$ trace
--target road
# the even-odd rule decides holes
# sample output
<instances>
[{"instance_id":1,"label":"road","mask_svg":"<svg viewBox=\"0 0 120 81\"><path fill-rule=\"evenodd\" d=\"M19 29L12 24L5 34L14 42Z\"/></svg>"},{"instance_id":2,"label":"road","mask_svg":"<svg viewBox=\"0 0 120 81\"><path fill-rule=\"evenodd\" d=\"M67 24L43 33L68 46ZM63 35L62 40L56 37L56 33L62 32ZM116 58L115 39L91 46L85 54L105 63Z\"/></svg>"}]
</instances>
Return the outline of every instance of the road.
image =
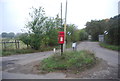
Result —
<instances>
[{"instance_id":1,"label":"road","mask_svg":"<svg viewBox=\"0 0 120 81\"><path fill-rule=\"evenodd\" d=\"M95 69L91 72L90 70L90 74L88 70L88 72L85 77L84 75L82 78L91 78L102 79L100 78L105 79L103 78L108 79L112 79L110 78L115 79L119 78L118 77L118 65L120 65L120 63L117 61L119 60L118 57L120 57L120 54L119 56L118 51L114 51L104 48L100 47L98 42L83 42L79 44L77 48L79 49L77 50L88 50L93 52L94 54L95 52L96 57L100 58L104 60L104 63L98 67L100 69Z\"/></svg>"},{"instance_id":2,"label":"road","mask_svg":"<svg viewBox=\"0 0 120 81\"><path fill-rule=\"evenodd\" d=\"M25 65L32 63L28 66L31 67L33 66L35 62L39 62L40 60L44 60L43 59L48 57L53 54L53 51L49 51L47 52L42 52L29 54L19 55L15 55L3 57L0 57L0 61L2 58L2 62L1 60L0 65L2 68L2 69L0 68L0 73L2 74L2 78L5 79L60 79L75 78L70 75L68 75L64 73L58 73L54 72L46 74L42 74L36 75L38 74L32 74L28 72L30 71L28 71L26 66ZM98 43L99 42L82 42L77 46L77 50L87 50L91 51L95 53L96 57L100 58L105 61L103 62L104 63L98 66L100 67L92 69L83 73L79 76L77 78L94 78L96 79L103 78L101 79L110 78L108 79L113 78L115 79L118 78L118 53L119 52L110 50L100 47ZM24 70L21 70L21 68L22 68L24 67ZM25 72L26 70L26 74Z\"/></svg>"}]
</instances>

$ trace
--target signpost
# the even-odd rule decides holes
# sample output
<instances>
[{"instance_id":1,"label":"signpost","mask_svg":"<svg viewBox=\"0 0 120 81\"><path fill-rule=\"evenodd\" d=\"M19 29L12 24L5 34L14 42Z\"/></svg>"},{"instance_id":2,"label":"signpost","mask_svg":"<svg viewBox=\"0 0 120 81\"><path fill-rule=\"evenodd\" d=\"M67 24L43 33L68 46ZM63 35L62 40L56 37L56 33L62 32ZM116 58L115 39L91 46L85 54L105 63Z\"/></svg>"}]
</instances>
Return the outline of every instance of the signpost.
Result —
<instances>
[{"instance_id":1,"label":"signpost","mask_svg":"<svg viewBox=\"0 0 120 81\"><path fill-rule=\"evenodd\" d=\"M63 52L63 50L64 38L64 32L62 31L60 31L58 37L58 43L61 44L61 56Z\"/></svg>"}]
</instances>

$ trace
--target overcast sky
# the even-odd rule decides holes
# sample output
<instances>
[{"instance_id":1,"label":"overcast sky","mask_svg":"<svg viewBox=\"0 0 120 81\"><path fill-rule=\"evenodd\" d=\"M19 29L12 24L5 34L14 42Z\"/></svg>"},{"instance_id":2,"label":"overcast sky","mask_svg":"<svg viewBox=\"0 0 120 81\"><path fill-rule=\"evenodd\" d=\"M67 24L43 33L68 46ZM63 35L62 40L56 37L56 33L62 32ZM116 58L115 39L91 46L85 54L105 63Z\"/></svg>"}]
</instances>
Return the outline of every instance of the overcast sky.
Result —
<instances>
[{"instance_id":1,"label":"overcast sky","mask_svg":"<svg viewBox=\"0 0 120 81\"><path fill-rule=\"evenodd\" d=\"M65 10L65 6L66 0L0 0L0 26L1 28L0 33L3 32L13 32L17 33L18 32L22 32L21 29L24 29L25 25L25 24L29 19L29 15L28 15L31 10L30 9L32 6L36 8L39 8L37 7L41 6L45 9L46 15L47 16L54 17L58 14L60 14L60 10L61 1L63 4L63 16L64 18ZM79 29L80 29L84 28L87 21L96 20L94 19L99 20L109 18L114 16L118 14L118 1L120 1L120 0L67 0L68 2L67 20L67 23L70 24L70 23L73 24L77 25Z\"/></svg>"}]
</instances>

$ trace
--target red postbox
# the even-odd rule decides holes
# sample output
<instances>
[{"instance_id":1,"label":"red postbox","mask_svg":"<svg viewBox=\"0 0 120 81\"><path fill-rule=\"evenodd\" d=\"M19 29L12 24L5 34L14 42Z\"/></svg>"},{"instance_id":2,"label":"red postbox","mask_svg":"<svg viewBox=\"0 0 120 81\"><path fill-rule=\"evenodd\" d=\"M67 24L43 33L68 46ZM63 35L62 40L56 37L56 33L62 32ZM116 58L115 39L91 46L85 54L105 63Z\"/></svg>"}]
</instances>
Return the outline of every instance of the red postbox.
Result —
<instances>
[{"instance_id":1,"label":"red postbox","mask_svg":"<svg viewBox=\"0 0 120 81\"><path fill-rule=\"evenodd\" d=\"M59 31L61 32L57 32L59 33L58 38L58 43L60 44L64 44L64 32L63 31Z\"/></svg>"}]
</instances>

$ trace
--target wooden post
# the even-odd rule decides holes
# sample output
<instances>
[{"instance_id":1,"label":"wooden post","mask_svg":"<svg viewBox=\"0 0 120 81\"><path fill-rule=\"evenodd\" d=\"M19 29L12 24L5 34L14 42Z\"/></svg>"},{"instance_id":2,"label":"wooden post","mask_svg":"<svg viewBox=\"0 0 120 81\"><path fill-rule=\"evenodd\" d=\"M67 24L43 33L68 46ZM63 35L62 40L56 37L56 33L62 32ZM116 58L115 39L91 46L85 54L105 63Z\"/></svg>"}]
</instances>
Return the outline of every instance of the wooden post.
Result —
<instances>
[{"instance_id":1,"label":"wooden post","mask_svg":"<svg viewBox=\"0 0 120 81\"><path fill-rule=\"evenodd\" d=\"M19 43L19 39L18 42L18 50L20 48Z\"/></svg>"},{"instance_id":2,"label":"wooden post","mask_svg":"<svg viewBox=\"0 0 120 81\"><path fill-rule=\"evenodd\" d=\"M67 0L66 1L66 5L65 16L64 29L64 42L63 47L63 51L65 51L66 45L66 23L67 19L66 21L67 15Z\"/></svg>"},{"instance_id":3,"label":"wooden post","mask_svg":"<svg viewBox=\"0 0 120 81\"><path fill-rule=\"evenodd\" d=\"M4 49L4 44L2 40L2 49Z\"/></svg>"},{"instance_id":4,"label":"wooden post","mask_svg":"<svg viewBox=\"0 0 120 81\"><path fill-rule=\"evenodd\" d=\"M62 2L61 5L61 31L63 31L62 20Z\"/></svg>"},{"instance_id":5,"label":"wooden post","mask_svg":"<svg viewBox=\"0 0 120 81\"><path fill-rule=\"evenodd\" d=\"M61 5L61 31L63 31L62 20L62 2ZM61 44L61 57L63 54L63 44Z\"/></svg>"},{"instance_id":6,"label":"wooden post","mask_svg":"<svg viewBox=\"0 0 120 81\"><path fill-rule=\"evenodd\" d=\"M16 50L17 48L17 44L16 43L17 43L15 39L15 44Z\"/></svg>"},{"instance_id":7,"label":"wooden post","mask_svg":"<svg viewBox=\"0 0 120 81\"><path fill-rule=\"evenodd\" d=\"M4 42L4 47L6 50L6 42Z\"/></svg>"}]
</instances>

